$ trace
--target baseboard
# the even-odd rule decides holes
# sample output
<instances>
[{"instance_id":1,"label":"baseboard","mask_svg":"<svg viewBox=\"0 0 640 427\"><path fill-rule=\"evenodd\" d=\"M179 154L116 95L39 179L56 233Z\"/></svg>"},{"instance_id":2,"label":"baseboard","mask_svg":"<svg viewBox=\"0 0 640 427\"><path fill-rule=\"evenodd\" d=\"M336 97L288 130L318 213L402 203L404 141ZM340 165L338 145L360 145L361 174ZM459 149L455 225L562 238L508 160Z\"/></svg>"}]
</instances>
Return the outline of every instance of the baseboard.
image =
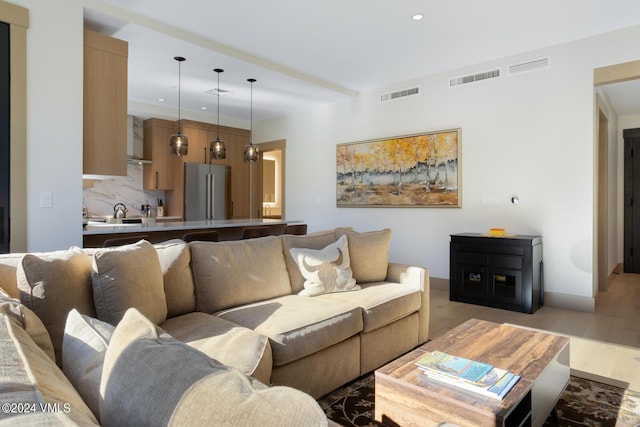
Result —
<instances>
[{"instance_id":1,"label":"baseboard","mask_svg":"<svg viewBox=\"0 0 640 427\"><path fill-rule=\"evenodd\" d=\"M438 278L434 277L430 277L429 279L430 287L434 289L449 291L449 279Z\"/></svg>"},{"instance_id":2,"label":"baseboard","mask_svg":"<svg viewBox=\"0 0 640 427\"><path fill-rule=\"evenodd\" d=\"M550 292L544 292L544 305L552 307L588 312L595 312L595 298L591 297L586 297Z\"/></svg>"}]
</instances>

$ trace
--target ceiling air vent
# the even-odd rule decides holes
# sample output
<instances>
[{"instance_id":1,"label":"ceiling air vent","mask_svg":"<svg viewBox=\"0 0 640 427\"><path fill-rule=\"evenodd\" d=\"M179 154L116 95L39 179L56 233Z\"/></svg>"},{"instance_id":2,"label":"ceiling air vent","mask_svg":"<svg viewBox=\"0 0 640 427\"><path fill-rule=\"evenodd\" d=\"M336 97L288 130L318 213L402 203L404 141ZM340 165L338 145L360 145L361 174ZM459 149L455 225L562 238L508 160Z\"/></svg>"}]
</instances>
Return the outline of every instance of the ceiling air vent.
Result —
<instances>
[{"instance_id":1,"label":"ceiling air vent","mask_svg":"<svg viewBox=\"0 0 640 427\"><path fill-rule=\"evenodd\" d=\"M471 83L483 80L495 78L500 77L500 69L495 69L488 71L479 73L460 77L452 78L449 81L449 87L459 86L465 84Z\"/></svg>"},{"instance_id":2,"label":"ceiling air vent","mask_svg":"<svg viewBox=\"0 0 640 427\"><path fill-rule=\"evenodd\" d=\"M508 66L508 71L509 75L541 69L550 67L550 60L549 56L544 58L536 59Z\"/></svg>"},{"instance_id":3,"label":"ceiling air vent","mask_svg":"<svg viewBox=\"0 0 640 427\"><path fill-rule=\"evenodd\" d=\"M412 88L399 91L383 94L380 97L381 102L387 101L399 98L408 96L417 95L419 94L419 87L416 87Z\"/></svg>"},{"instance_id":4,"label":"ceiling air vent","mask_svg":"<svg viewBox=\"0 0 640 427\"><path fill-rule=\"evenodd\" d=\"M213 89L205 91L205 93L210 95L217 96L215 95L224 96L231 94L232 92L233 91L223 89L213 88Z\"/></svg>"}]
</instances>

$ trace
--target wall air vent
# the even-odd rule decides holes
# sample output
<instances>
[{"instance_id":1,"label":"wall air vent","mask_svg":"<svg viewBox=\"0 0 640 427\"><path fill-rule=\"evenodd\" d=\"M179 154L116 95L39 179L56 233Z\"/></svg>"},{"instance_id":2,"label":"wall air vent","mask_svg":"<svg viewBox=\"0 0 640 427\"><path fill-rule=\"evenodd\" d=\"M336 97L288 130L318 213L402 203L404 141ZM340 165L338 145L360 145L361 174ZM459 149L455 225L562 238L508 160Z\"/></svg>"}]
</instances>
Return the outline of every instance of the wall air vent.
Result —
<instances>
[{"instance_id":1,"label":"wall air vent","mask_svg":"<svg viewBox=\"0 0 640 427\"><path fill-rule=\"evenodd\" d=\"M411 88L399 91L383 94L380 97L381 102L387 101L399 98L408 96L417 95L419 94L419 87L413 87L415 88Z\"/></svg>"},{"instance_id":2,"label":"wall air vent","mask_svg":"<svg viewBox=\"0 0 640 427\"><path fill-rule=\"evenodd\" d=\"M449 79L449 87L459 86L461 85L494 78L500 77L500 68L496 69L471 75L453 78Z\"/></svg>"},{"instance_id":3,"label":"wall air vent","mask_svg":"<svg viewBox=\"0 0 640 427\"><path fill-rule=\"evenodd\" d=\"M508 66L508 74L511 75L524 72L527 72L540 69L547 68L550 66L550 60L549 56L544 58L536 59Z\"/></svg>"}]
</instances>

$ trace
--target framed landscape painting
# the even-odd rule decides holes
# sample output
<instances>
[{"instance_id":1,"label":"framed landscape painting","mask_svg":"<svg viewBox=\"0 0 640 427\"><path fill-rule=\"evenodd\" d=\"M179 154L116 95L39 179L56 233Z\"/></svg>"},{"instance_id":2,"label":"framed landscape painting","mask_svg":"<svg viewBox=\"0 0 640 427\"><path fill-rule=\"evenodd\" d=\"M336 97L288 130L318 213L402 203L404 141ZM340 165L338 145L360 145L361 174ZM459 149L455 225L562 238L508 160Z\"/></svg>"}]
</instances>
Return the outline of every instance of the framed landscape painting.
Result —
<instances>
[{"instance_id":1,"label":"framed landscape painting","mask_svg":"<svg viewBox=\"0 0 640 427\"><path fill-rule=\"evenodd\" d=\"M337 207L461 207L461 173L460 169L461 147L461 129L454 129L366 141L341 144L337 145L336 178Z\"/></svg>"}]
</instances>

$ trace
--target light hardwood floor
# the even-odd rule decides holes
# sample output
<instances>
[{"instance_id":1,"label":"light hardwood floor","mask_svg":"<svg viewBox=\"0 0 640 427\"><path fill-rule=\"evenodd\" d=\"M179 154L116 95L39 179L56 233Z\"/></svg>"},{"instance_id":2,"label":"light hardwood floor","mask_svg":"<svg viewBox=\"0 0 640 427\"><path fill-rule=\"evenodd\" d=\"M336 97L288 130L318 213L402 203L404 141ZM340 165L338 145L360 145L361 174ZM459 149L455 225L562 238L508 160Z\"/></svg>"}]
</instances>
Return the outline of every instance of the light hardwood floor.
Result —
<instances>
[{"instance_id":1,"label":"light hardwood floor","mask_svg":"<svg viewBox=\"0 0 640 427\"><path fill-rule=\"evenodd\" d=\"M521 313L475 305L449 301L448 289L432 285L430 312L430 339L434 338L471 318L511 324L538 329L571 337L571 368L576 375L590 376L597 380L602 380L618 386L626 387L640 392L640 274L616 274L611 277L608 291L598 294L595 313L589 313L543 306L533 314Z\"/></svg>"}]
</instances>

